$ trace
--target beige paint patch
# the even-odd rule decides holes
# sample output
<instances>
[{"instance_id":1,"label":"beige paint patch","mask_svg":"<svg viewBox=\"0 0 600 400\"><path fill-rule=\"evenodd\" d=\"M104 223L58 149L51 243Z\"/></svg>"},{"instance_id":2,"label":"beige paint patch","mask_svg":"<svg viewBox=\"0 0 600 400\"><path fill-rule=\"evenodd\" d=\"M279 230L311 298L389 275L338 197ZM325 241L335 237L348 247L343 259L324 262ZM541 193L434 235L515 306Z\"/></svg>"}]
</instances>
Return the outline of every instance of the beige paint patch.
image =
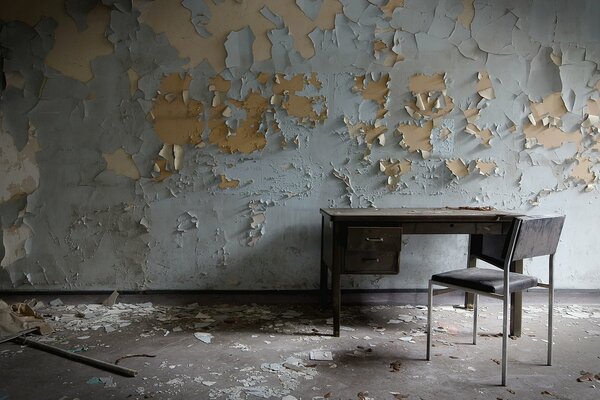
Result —
<instances>
[{"instance_id":1,"label":"beige paint patch","mask_svg":"<svg viewBox=\"0 0 600 400\"><path fill-rule=\"evenodd\" d=\"M487 162L479 160L477 160L475 166L475 167L480 175L489 176L496 174L497 169L497 165L495 162L491 161Z\"/></svg>"},{"instance_id":2,"label":"beige paint patch","mask_svg":"<svg viewBox=\"0 0 600 400\"><path fill-rule=\"evenodd\" d=\"M409 89L413 94L424 93L435 91L445 91L446 87L443 73L432 74L434 75L415 74L409 78Z\"/></svg>"},{"instance_id":3,"label":"beige paint patch","mask_svg":"<svg viewBox=\"0 0 600 400\"><path fill-rule=\"evenodd\" d=\"M468 175L468 170L467 166L462 159L453 159L451 160L446 160L445 164L455 177L460 178L464 177Z\"/></svg>"},{"instance_id":4,"label":"beige paint patch","mask_svg":"<svg viewBox=\"0 0 600 400\"><path fill-rule=\"evenodd\" d=\"M468 123L472 124L479 119L480 115L480 110L478 109L467 109L463 111L463 112Z\"/></svg>"},{"instance_id":5,"label":"beige paint patch","mask_svg":"<svg viewBox=\"0 0 600 400\"><path fill-rule=\"evenodd\" d=\"M383 74L379 80L370 80L365 86L365 75L355 77L355 84L353 87L353 91L361 93L363 99L374 101L382 107L383 107L387 100L389 92L388 82L389 84L389 74Z\"/></svg>"},{"instance_id":6,"label":"beige paint patch","mask_svg":"<svg viewBox=\"0 0 600 400\"><path fill-rule=\"evenodd\" d=\"M23 89L24 88L25 80L24 76L18 71L10 71L4 73L5 77L6 84L7 86L11 86L19 89Z\"/></svg>"},{"instance_id":7,"label":"beige paint patch","mask_svg":"<svg viewBox=\"0 0 600 400\"><path fill-rule=\"evenodd\" d=\"M3 229L3 242L5 253L3 258L0 263L0 266L6 268L16 261L26 257L28 253L29 242L33 236L33 232L31 228L24 223L23 223L18 226L13 226Z\"/></svg>"},{"instance_id":8,"label":"beige paint patch","mask_svg":"<svg viewBox=\"0 0 600 400\"><path fill-rule=\"evenodd\" d=\"M458 15L458 20L466 29L471 30L471 24L473 20L475 12L474 4L474 0L462 0L463 6L463 10L459 16Z\"/></svg>"},{"instance_id":9,"label":"beige paint patch","mask_svg":"<svg viewBox=\"0 0 600 400\"><path fill-rule=\"evenodd\" d=\"M237 188L239 185L240 181L235 179L229 179L224 175L220 175L220 182L218 186L221 190Z\"/></svg>"},{"instance_id":10,"label":"beige paint patch","mask_svg":"<svg viewBox=\"0 0 600 400\"><path fill-rule=\"evenodd\" d=\"M130 68L127 72L130 84L130 95L133 96L137 90L138 88L139 75L137 73L134 69Z\"/></svg>"},{"instance_id":11,"label":"beige paint patch","mask_svg":"<svg viewBox=\"0 0 600 400\"><path fill-rule=\"evenodd\" d=\"M183 79L177 74L171 74L162 79L159 91L154 101L154 105L151 114L153 118L155 131L164 143L181 145L188 144L199 145L202 141L201 135L204 128L204 123L200 118L203 111L203 106L201 102L196 100L190 99L187 95L192 76L186 75Z\"/></svg>"},{"instance_id":12,"label":"beige paint patch","mask_svg":"<svg viewBox=\"0 0 600 400\"><path fill-rule=\"evenodd\" d=\"M387 177L387 188L390 190L394 190L398 188L400 181L400 176L405 174L411 171L412 164L410 160L399 160L395 161L392 159L387 160L380 160L379 165L380 171L384 173Z\"/></svg>"},{"instance_id":13,"label":"beige paint patch","mask_svg":"<svg viewBox=\"0 0 600 400\"><path fill-rule=\"evenodd\" d=\"M524 128L524 132L526 140L525 148L530 148L537 144L549 149L561 147L563 145L567 143L573 143L577 145L578 149L580 149L583 136L580 132L564 132L557 127L553 126L547 126L526 124Z\"/></svg>"},{"instance_id":14,"label":"beige paint patch","mask_svg":"<svg viewBox=\"0 0 600 400\"><path fill-rule=\"evenodd\" d=\"M545 97L541 103L536 103L532 102L530 106L533 117L536 124L542 121L546 117L560 118L566 114L567 110L561 95L561 93L554 93Z\"/></svg>"},{"instance_id":15,"label":"beige paint patch","mask_svg":"<svg viewBox=\"0 0 600 400\"><path fill-rule=\"evenodd\" d=\"M388 1L385 5L381 6L381 9L387 18L391 18L395 9L398 8L404 7L405 0L388 0Z\"/></svg>"},{"instance_id":16,"label":"beige paint patch","mask_svg":"<svg viewBox=\"0 0 600 400\"><path fill-rule=\"evenodd\" d=\"M376 125L361 122L355 123L357 124L352 124L349 119L345 117L344 120L348 129L349 136L354 139L356 139L359 144L363 142L370 146L377 139L383 136L387 129L386 125L382 125L374 126ZM381 139L380 142L381 145Z\"/></svg>"},{"instance_id":17,"label":"beige paint patch","mask_svg":"<svg viewBox=\"0 0 600 400\"><path fill-rule=\"evenodd\" d=\"M266 139L265 134L259 130L266 111L269 105L268 100L258 93L251 91L244 101L229 99L231 104L246 111L247 115L235 132L230 132L222 116L223 111L227 106L224 104L211 108L211 116L209 122L210 133L209 138L210 142L219 146L221 150L230 153L239 152L248 154L266 147Z\"/></svg>"},{"instance_id":18,"label":"beige paint patch","mask_svg":"<svg viewBox=\"0 0 600 400\"><path fill-rule=\"evenodd\" d=\"M41 150L37 138L32 135L32 130L30 130L28 141L24 148L19 152L14 144L12 136L0 130L0 168L3 172L2 180L0 178L0 204L19 194L31 194L38 188L40 176L39 168L36 159L36 153Z\"/></svg>"},{"instance_id":19,"label":"beige paint patch","mask_svg":"<svg viewBox=\"0 0 600 400\"><path fill-rule=\"evenodd\" d=\"M306 85L311 85L317 90L322 87L322 83L319 81L316 72L308 76L301 74L293 75L290 79L286 79L283 74L276 74L273 89L273 95L270 101L271 105L279 105L288 112L288 115L295 117L299 123L314 126L318 123L323 123L327 116L326 99L322 96L301 96L296 94L304 89ZM321 110L317 113L315 106L318 102L321 106Z\"/></svg>"},{"instance_id":20,"label":"beige paint patch","mask_svg":"<svg viewBox=\"0 0 600 400\"><path fill-rule=\"evenodd\" d=\"M590 184L596 181L597 177L591 168L596 164L589 158L585 157L577 157L577 164L573 168L571 172L571 176L577 180L586 184Z\"/></svg>"},{"instance_id":21,"label":"beige paint patch","mask_svg":"<svg viewBox=\"0 0 600 400\"><path fill-rule=\"evenodd\" d=\"M18 20L33 26L44 16L51 17L57 22L57 26L54 37L54 45L47 55L45 61L48 66L55 69L72 78L85 82L93 78L90 61L100 56L111 54L113 50L113 46L107 39L105 35L110 16L110 9L102 5L98 5L88 14L87 19L88 28L82 32L78 31L75 23L65 10L64 1L56 1L22 0L3 2L1 14L3 20Z\"/></svg>"},{"instance_id":22,"label":"beige paint patch","mask_svg":"<svg viewBox=\"0 0 600 400\"><path fill-rule=\"evenodd\" d=\"M400 144L410 152L421 152L424 158L428 158L429 153L432 151L432 146L430 138L433 125L433 121L426 121L422 127L414 125L399 124L396 131L402 134L402 139Z\"/></svg>"},{"instance_id":23,"label":"beige paint patch","mask_svg":"<svg viewBox=\"0 0 600 400\"><path fill-rule=\"evenodd\" d=\"M136 180L140 179L140 173L138 168L133 160L131 155L125 152L123 148L119 148L112 153L106 153L102 155L105 160L107 164L106 169L115 172L115 174L125 176L130 178Z\"/></svg>"},{"instance_id":24,"label":"beige paint patch","mask_svg":"<svg viewBox=\"0 0 600 400\"><path fill-rule=\"evenodd\" d=\"M404 107L411 117L418 120L422 118L434 120L434 126L438 126L439 118L451 112L454 106L452 98L446 95L446 88L444 78L444 74L438 73L439 74L427 75L417 74L409 77L409 88L415 97L415 101L411 102Z\"/></svg>"},{"instance_id":25,"label":"beige paint patch","mask_svg":"<svg viewBox=\"0 0 600 400\"><path fill-rule=\"evenodd\" d=\"M338 0L325 0L315 21L310 20L298 7L290 6L288 2L277 0L260 0L244 1L226 0L222 2L205 2L210 10L211 17L206 27L212 35L207 38L200 37L191 22L191 13L178 2L168 0L136 1L136 7L141 11L140 22L150 25L155 32L165 34L172 45L178 50L181 57L190 58L187 67L194 67L206 58L218 73L225 68L226 51L224 45L228 33L249 26L255 36L253 52L255 62L271 59L271 43L267 35L268 31L274 29L274 25L260 14L260 10L266 5L275 13L281 16L288 27L294 40L294 46L306 59L314 56L314 48L308 34L316 28L333 30L335 14L342 12L342 7ZM198 49L207 49L207 51L198 51Z\"/></svg>"},{"instance_id":26,"label":"beige paint patch","mask_svg":"<svg viewBox=\"0 0 600 400\"><path fill-rule=\"evenodd\" d=\"M486 71L482 71L478 73L478 81L476 86L476 90L482 98L489 100L495 99L495 93L489 75Z\"/></svg>"},{"instance_id":27,"label":"beige paint patch","mask_svg":"<svg viewBox=\"0 0 600 400\"><path fill-rule=\"evenodd\" d=\"M490 129L484 129L482 130L474 124L471 123L466 126L465 131L470 134L480 139L481 143L486 146L490 146L490 141L493 137L493 135Z\"/></svg>"}]
</instances>

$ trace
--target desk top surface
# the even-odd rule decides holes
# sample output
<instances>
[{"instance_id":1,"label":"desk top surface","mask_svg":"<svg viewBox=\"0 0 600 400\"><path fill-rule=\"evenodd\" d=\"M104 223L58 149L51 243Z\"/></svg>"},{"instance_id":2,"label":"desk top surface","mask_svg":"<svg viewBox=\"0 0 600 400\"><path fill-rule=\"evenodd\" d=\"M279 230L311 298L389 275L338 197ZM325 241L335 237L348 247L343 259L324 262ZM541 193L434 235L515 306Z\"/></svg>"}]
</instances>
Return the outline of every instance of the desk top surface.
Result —
<instances>
[{"instance_id":1,"label":"desk top surface","mask_svg":"<svg viewBox=\"0 0 600 400\"><path fill-rule=\"evenodd\" d=\"M326 208L320 210L322 214L329 217L334 220L362 220L366 219L389 220L418 221L424 222L429 221L486 221L509 221L518 216L522 216L523 214L487 208L475 208L463 207L451 208L446 208Z\"/></svg>"}]
</instances>

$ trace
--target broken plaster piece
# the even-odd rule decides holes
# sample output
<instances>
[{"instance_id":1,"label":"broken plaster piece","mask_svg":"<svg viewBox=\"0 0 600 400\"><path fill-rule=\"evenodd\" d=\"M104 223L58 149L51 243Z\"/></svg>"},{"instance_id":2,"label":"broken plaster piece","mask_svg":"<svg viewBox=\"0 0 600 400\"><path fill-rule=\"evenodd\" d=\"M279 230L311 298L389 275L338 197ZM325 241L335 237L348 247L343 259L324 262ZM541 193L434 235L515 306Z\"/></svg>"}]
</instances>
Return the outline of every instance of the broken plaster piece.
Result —
<instances>
[{"instance_id":1,"label":"broken plaster piece","mask_svg":"<svg viewBox=\"0 0 600 400\"><path fill-rule=\"evenodd\" d=\"M194 335L194 337L204 343L209 344L213 341L211 340L215 337L212 334L204 332L195 332Z\"/></svg>"}]
</instances>

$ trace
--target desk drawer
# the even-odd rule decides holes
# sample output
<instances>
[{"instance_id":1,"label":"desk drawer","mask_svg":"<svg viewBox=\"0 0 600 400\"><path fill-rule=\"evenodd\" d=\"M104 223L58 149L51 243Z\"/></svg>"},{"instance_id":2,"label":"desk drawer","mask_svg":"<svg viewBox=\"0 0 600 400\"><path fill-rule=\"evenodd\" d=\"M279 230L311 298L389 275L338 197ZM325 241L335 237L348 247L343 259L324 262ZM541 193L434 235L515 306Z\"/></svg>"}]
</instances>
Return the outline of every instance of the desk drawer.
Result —
<instances>
[{"instance_id":1,"label":"desk drawer","mask_svg":"<svg viewBox=\"0 0 600 400\"><path fill-rule=\"evenodd\" d=\"M401 227L348 227L347 244L347 250L352 251L400 251L401 247L402 229Z\"/></svg>"},{"instance_id":2,"label":"desk drawer","mask_svg":"<svg viewBox=\"0 0 600 400\"><path fill-rule=\"evenodd\" d=\"M341 273L350 274L397 274L399 271L399 252L374 252L352 251L347 251L345 255L344 271Z\"/></svg>"}]
</instances>

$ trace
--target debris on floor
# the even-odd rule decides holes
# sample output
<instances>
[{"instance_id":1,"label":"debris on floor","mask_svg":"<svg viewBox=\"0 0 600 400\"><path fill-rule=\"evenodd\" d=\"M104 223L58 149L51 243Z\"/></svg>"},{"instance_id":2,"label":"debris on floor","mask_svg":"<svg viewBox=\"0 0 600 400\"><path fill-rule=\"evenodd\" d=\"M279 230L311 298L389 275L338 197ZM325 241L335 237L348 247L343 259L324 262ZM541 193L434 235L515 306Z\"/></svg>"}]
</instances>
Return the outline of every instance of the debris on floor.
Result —
<instances>
[{"instance_id":1,"label":"debris on floor","mask_svg":"<svg viewBox=\"0 0 600 400\"><path fill-rule=\"evenodd\" d=\"M319 361L333 361L333 356L331 351L321 350L314 350L310 351L310 360Z\"/></svg>"}]
</instances>

